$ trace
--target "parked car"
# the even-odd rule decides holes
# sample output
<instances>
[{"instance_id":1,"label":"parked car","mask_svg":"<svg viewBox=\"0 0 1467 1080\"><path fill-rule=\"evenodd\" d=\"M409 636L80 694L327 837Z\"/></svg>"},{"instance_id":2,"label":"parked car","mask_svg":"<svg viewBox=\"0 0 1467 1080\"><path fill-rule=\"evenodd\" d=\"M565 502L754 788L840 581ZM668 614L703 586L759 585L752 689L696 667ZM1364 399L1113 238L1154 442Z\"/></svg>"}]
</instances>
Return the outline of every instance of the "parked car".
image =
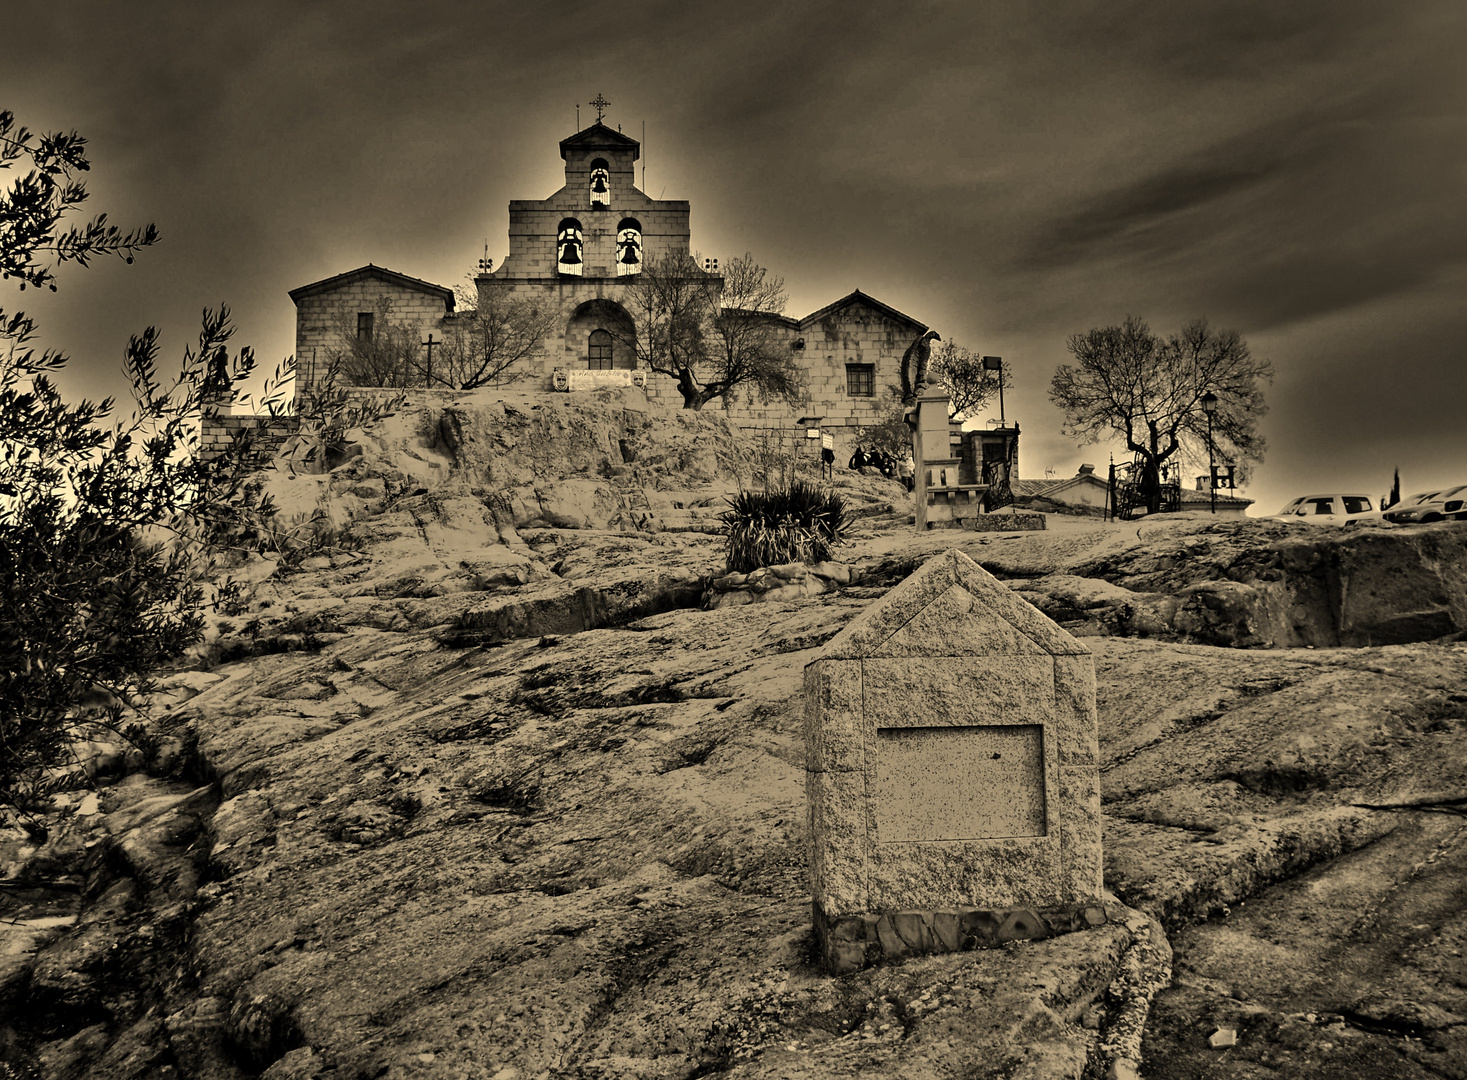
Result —
<instances>
[{"instance_id":1,"label":"parked car","mask_svg":"<svg viewBox=\"0 0 1467 1080\"><path fill-rule=\"evenodd\" d=\"M1400 515L1433 499L1439 494L1442 489L1433 489L1413 494L1404 497L1388 509L1383 509L1382 515L1385 520L1401 523Z\"/></svg>"},{"instance_id":2,"label":"parked car","mask_svg":"<svg viewBox=\"0 0 1467 1080\"><path fill-rule=\"evenodd\" d=\"M1375 509L1369 496L1361 494L1318 494L1299 497L1288 504L1272 519L1322 525L1335 525L1366 520L1380 520L1381 512Z\"/></svg>"},{"instance_id":3,"label":"parked car","mask_svg":"<svg viewBox=\"0 0 1467 1080\"><path fill-rule=\"evenodd\" d=\"M1467 520L1467 485L1460 485L1433 492L1427 493L1404 500L1400 506L1394 507L1383 515L1387 520L1400 524L1408 524L1440 521L1450 519Z\"/></svg>"}]
</instances>

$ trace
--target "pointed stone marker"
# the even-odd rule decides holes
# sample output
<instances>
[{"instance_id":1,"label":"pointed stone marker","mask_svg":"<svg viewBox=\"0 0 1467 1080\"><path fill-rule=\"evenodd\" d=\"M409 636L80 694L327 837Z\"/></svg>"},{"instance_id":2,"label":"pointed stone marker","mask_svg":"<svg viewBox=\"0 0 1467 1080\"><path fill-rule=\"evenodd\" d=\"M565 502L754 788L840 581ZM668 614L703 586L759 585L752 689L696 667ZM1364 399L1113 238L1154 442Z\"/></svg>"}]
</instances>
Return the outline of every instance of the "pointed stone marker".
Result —
<instances>
[{"instance_id":1,"label":"pointed stone marker","mask_svg":"<svg viewBox=\"0 0 1467 1080\"><path fill-rule=\"evenodd\" d=\"M934 557L845 627L805 669L807 783L814 924L825 964L836 972L852 970L886 957L991 945L1095 926L1102 902L1098 758L1093 660L1086 648L956 549Z\"/></svg>"}]
</instances>

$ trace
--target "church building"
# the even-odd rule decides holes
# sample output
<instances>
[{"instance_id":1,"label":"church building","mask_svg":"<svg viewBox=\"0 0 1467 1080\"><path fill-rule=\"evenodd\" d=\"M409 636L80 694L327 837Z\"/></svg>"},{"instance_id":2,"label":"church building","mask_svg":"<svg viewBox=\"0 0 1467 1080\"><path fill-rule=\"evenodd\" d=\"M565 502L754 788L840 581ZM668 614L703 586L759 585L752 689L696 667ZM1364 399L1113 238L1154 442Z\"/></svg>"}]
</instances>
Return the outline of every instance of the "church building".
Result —
<instances>
[{"instance_id":1,"label":"church building","mask_svg":"<svg viewBox=\"0 0 1467 1080\"><path fill-rule=\"evenodd\" d=\"M509 253L499 266L475 279L481 300L489 289L506 289L556 313L553 327L533 354L503 374L497 384L532 390L579 392L593 386L627 384L643 387L648 397L679 405L683 400L673 377L640 369L634 347L635 321L622 300L647 263L667 253L692 253L689 202L653 199L635 186L635 165L640 155L640 142L598 121L559 142L565 185L544 199L513 200L509 205ZM761 402L756 388L742 385L704 407L725 409L739 426L790 429L800 417L817 417L843 451L855 444L864 425L877 422L890 407L889 387L899 384L903 352L928 326L857 289L804 317L770 316L773 331L803 373L807 396L802 403ZM344 334L373 335L384 306L395 321L413 324L425 344L461 318L451 289L370 264L290 291L297 308L297 377L307 386L322 376L327 355L341 347ZM722 285L710 259L704 270Z\"/></svg>"}]
</instances>

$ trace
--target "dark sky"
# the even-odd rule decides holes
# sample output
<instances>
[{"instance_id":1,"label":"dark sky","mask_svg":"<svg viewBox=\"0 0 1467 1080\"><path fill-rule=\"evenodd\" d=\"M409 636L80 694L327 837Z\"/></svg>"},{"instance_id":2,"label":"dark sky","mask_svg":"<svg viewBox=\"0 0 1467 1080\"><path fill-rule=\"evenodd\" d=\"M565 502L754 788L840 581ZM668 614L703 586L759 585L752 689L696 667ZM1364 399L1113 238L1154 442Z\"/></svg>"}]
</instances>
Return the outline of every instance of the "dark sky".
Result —
<instances>
[{"instance_id":1,"label":"dark sky","mask_svg":"<svg viewBox=\"0 0 1467 1080\"><path fill-rule=\"evenodd\" d=\"M1150 0L904 4L466 3L104 4L47 0L7 12L0 103L33 129L76 129L90 140L92 207L125 224L157 222L164 240L128 267L113 261L63 274L61 293L25 305L42 317L46 342L74 356L66 389L96 395L124 391L118 363L128 334L158 324L170 359L196 334L200 309L227 301L247 342L270 365L293 349L291 288L370 262L452 286L488 248L496 263L507 253L508 200L546 197L563 182L557 147L598 92L613 102L605 119L645 142L648 194L692 201L694 248L723 259L747 251L786 279L796 317L859 287L978 351L1005 356L1014 381L1007 412L1023 424L1022 475L1070 475L1082 460L1104 466L1108 449L1068 443L1045 392L1069 335L1136 315L1167 332L1198 316L1239 332L1278 369L1264 426L1270 450L1249 491L1264 513L1309 490L1384 493L1397 466L1406 491L1467 479L1467 122L1467 8L1459 0L1246 2Z\"/></svg>"}]
</instances>

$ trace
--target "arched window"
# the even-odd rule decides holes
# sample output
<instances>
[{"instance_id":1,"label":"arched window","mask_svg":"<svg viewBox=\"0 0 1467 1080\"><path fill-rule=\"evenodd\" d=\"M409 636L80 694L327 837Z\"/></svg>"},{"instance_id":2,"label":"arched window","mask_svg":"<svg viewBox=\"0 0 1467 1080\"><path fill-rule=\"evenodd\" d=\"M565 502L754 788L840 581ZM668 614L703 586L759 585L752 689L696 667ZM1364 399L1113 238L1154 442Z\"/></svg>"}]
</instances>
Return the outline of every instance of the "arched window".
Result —
<instances>
[{"instance_id":1,"label":"arched window","mask_svg":"<svg viewBox=\"0 0 1467 1080\"><path fill-rule=\"evenodd\" d=\"M558 269L560 273L581 276L584 268L583 255L582 226L576 218L566 218L559 224L557 240L557 253Z\"/></svg>"},{"instance_id":2,"label":"arched window","mask_svg":"<svg viewBox=\"0 0 1467 1080\"><path fill-rule=\"evenodd\" d=\"M590 177L590 205L595 206L610 206L610 183L609 164L605 159L597 158L591 162Z\"/></svg>"},{"instance_id":3,"label":"arched window","mask_svg":"<svg viewBox=\"0 0 1467 1080\"><path fill-rule=\"evenodd\" d=\"M635 218L625 218L619 224L617 234L616 257L616 276L627 276L640 273L644 264L642 233L640 224Z\"/></svg>"},{"instance_id":4,"label":"arched window","mask_svg":"<svg viewBox=\"0 0 1467 1080\"><path fill-rule=\"evenodd\" d=\"M613 338L607 330L598 328L590 333L588 343L588 369L595 369L610 370L613 366Z\"/></svg>"}]
</instances>

